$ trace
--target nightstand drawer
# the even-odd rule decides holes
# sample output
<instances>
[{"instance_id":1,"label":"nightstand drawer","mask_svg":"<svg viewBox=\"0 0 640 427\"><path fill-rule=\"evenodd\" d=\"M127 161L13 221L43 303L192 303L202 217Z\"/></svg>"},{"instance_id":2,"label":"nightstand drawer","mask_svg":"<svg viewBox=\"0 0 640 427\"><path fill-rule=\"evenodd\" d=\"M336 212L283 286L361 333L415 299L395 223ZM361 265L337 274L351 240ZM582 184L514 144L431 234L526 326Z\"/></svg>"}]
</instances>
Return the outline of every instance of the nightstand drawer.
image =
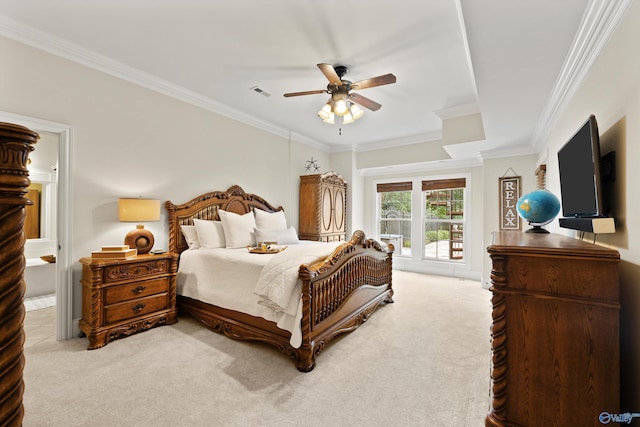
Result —
<instances>
[{"instance_id":1,"label":"nightstand drawer","mask_svg":"<svg viewBox=\"0 0 640 427\"><path fill-rule=\"evenodd\" d=\"M169 273L169 260L164 259L155 260L151 258L143 261L129 262L131 263L124 262L118 265L107 266L104 270L104 283L107 283L124 280L139 280L149 276L164 274Z\"/></svg>"},{"instance_id":2,"label":"nightstand drawer","mask_svg":"<svg viewBox=\"0 0 640 427\"><path fill-rule=\"evenodd\" d=\"M107 345L110 341L163 325L170 325L177 322L176 297L176 284L178 253L164 253L162 254L144 254L124 259L107 259L87 257L79 259L82 266L82 317L78 324L81 331L86 334L89 342L87 349L95 349Z\"/></svg>"},{"instance_id":3,"label":"nightstand drawer","mask_svg":"<svg viewBox=\"0 0 640 427\"><path fill-rule=\"evenodd\" d=\"M165 278L161 278L137 282L111 287L105 289L105 299L104 304L107 305L114 304L134 299L148 296L164 292L168 292L169 288L169 278L163 277Z\"/></svg>"},{"instance_id":4,"label":"nightstand drawer","mask_svg":"<svg viewBox=\"0 0 640 427\"><path fill-rule=\"evenodd\" d=\"M168 307L168 297L167 293L161 294L106 306L104 307L105 319L106 323L112 323L148 314L164 309Z\"/></svg>"}]
</instances>

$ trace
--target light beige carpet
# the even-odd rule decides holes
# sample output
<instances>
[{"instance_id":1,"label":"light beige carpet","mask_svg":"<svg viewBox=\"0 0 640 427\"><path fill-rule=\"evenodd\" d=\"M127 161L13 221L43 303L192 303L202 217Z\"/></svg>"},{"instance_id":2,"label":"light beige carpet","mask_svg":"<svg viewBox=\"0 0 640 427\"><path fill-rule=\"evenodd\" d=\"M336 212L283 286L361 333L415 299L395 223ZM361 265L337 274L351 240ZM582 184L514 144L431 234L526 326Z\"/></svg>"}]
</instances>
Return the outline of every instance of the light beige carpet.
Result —
<instances>
[{"instance_id":1,"label":"light beige carpet","mask_svg":"<svg viewBox=\"0 0 640 427\"><path fill-rule=\"evenodd\" d=\"M490 332L490 293L480 287L480 282L394 271L395 303L381 308L359 329L334 341L319 355L315 370L309 373L299 373L288 358L267 345L233 340L207 330L191 318L182 316L177 324L158 328L113 342L100 350L86 351L86 338L55 342L53 327L43 319L50 318L53 308L26 313L24 426L398 426L482 426L489 408Z\"/></svg>"}]
</instances>

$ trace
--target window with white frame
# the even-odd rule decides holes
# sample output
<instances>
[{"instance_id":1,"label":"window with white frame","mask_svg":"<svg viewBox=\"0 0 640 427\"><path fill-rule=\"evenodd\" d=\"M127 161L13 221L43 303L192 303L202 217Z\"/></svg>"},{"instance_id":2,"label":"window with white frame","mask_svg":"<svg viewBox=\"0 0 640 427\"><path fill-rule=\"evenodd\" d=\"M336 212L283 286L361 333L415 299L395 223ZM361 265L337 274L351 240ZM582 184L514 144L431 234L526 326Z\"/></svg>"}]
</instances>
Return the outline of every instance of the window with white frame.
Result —
<instances>
[{"instance_id":1,"label":"window with white frame","mask_svg":"<svg viewBox=\"0 0 640 427\"><path fill-rule=\"evenodd\" d=\"M377 198L377 211L378 231L380 240L393 244L395 248L395 255L419 260L432 261L464 262L465 234L465 200L466 178L428 179L415 178L410 181L402 181L376 184Z\"/></svg>"},{"instance_id":2,"label":"window with white frame","mask_svg":"<svg viewBox=\"0 0 640 427\"><path fill-rule=\"evenodd\" d=\"M412 181L402 182L378 184L377 188L378 202L379 236L382 241L393 244L395 249L395 254L402 256L411 256L412 203Z\"/></svg>"},{"instance_id":3,"label":"window with white frame","mask_svg":"<svg viewBox=\"0 0 640 427\"><path fill-rule=\"evenodd\" d=\"M424 220L424 245L425 249L424 258L438 260L460 261L464 260L464 235L465 221L464 212L465 208L464 197L466 182L465 178L452 179L430 180L421 182L425 209Z\"/></svg>"}]
</instances>

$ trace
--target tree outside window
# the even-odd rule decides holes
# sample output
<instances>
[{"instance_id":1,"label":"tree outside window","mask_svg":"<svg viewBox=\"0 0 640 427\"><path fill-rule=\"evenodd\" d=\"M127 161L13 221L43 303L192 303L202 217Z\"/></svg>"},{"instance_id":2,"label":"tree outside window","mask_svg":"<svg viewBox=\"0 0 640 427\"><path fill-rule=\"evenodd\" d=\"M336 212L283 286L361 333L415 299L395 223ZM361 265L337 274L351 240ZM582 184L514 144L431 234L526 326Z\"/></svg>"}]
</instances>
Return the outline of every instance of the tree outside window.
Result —
<instances>
[{"instance_id":1,"label":"tree outside window","mask_svg":"<svg viewBox=\"0 0 640 427\"><path fill-rule=\"evenodd\" d=\"M422 180L421 187L413 188L417 180L377 184L378 204L379 237L383 241L393 243L397 255L434 261L448 261L463 262L464 258L465 200L466 178L452 178L450 179ZM412 202L421 197L422 206L418 215L412 215ZM419 230L423 230L424 234L420 237Z\"/></svg>"},{"instance_id":2,"label":"tree outside window","mask_svg":"<svg viewBox=\"0 0 640 427\"><path fill-rule=\"evenodd\" d=\"M406 183L378 184L379 218L379 234L381 240L393 244L398 255L411 256L411 207L412 199L411 182L404 182Z\"/></svg>"},{"instance_id":3,"label":"tree outside window","mask_svg":"<svg viewBox=\"0 0 640 427\"><path fill-rule=\"evenodd\" d=\"M425 209L424 230L425 258L440 260L464 260L464 201L465 179L455 179L447 180L424 181L423 186Z\"/></svg>"}]
</instances>

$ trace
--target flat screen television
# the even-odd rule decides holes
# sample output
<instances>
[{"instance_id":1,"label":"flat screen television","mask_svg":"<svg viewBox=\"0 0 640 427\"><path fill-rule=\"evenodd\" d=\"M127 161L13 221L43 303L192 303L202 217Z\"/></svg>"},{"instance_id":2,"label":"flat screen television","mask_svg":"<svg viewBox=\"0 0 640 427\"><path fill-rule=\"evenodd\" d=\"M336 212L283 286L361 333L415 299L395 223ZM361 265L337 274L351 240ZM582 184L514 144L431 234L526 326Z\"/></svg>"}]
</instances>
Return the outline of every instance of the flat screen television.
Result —
<instances>
[{"instance_id":1,"label":"flat screen television","mask_svg":"<svg viewBox=\"0 0 640 427\"><path fill-rule=\"evenodd\" d=\"M567 218L594 218L606 216L602 182L600 146L598 128L595 116L591 115L588 119L558 152L559 169L561 193L561 201L563 216Z\"/></svg>"}]
</instances>

